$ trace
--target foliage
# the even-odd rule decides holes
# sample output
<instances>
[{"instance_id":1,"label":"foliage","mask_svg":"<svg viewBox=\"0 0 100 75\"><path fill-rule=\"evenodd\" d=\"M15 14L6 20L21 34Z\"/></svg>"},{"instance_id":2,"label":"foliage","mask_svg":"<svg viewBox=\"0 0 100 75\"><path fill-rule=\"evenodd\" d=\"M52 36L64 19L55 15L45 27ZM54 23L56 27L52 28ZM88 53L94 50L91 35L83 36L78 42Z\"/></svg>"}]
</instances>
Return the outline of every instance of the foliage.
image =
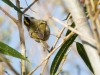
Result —
<instances>
[{"instance_id":1,"label":"foliage","mask_svg":"<svg viewBox=\"0 0 100 75\"><path fill-rule=\"evenodd\" d=\"M2 42L0 42L0 53L8 55L21 59L28 61L29 60L20 53L6 44L5 44Z\"/></svg>"},{"instance_id":2,"label":"foliage","mask_svg":"<svg viewBox=\"0 0 100 75\"><path fill-rule=\"evenodd\" d=\"M51 66L50 71L50 75L56 75L56 71L57 72L60 65L61 64L65 54L66 54L67 51L70 46L71 45L72 45L74 41L78 35L79 34L74 33L71 37L70 35L70 38L65 41L55 56L51 65L49 66ZM19 52L8 45L2 42L0 42L0 53L4 55L7 55L21 59L29 62L30 61ZM83 45L81 43L77 42L76 43L76 47L79 54L87 66L94 75L93 67L92 69L91 63L87 55L86 50L85 50ZM20 9L15 6L17 5L15 5L9 0L2 0L2 2L6 3L8 5L13 8L18 12L22 14L24 13L20 10ZM100 2L97 0L93 0L94 2L94 10L96 13L95 18L96 20L98 13L99 15L98 9L96 8ZM84 11L88 17L87 18L89 21L90 17L88 12L87 14L87 9L85 5L84 10ZM66 34L66 36L67 36L73 31L68 30ZM72 28L76 27L75 26L74 21L71 25ZM56 2L55 4L60 4L61 3L60 0L59 1L58 3ZM83 1L82 3L84 3L85 0L80 0ZM1 63L3 61L1 60L0 60ZM9 63L9 59L7 59L8 61ZM64 19L66 20L69 18ZM61 73L61 75L63 71L64 72L63 70ZM65 8L63 5L62 6ZM47 2L49 2L48 0ZM67 72L66 73L67 75Z\"/></svg>"}]
</instances>

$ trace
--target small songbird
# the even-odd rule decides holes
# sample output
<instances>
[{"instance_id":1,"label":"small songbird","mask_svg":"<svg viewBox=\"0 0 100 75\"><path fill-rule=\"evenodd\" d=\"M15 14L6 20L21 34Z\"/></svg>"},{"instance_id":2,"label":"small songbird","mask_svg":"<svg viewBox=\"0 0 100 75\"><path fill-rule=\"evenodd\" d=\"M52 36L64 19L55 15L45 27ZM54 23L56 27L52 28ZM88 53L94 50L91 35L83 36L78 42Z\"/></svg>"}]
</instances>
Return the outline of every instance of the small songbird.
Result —
<instances>
[{"instance_id":1,"label":"small songbird","mask_svg":"<svg viewBox=\"0 0 100 75\"><path fill-rule=\"evenodd\" d=\"M24 23L28 30L30 37L34 39L36 41L43 44L44 48L47 48L48 50L49 46L46 42L49 38L50 34L50 29L48 25L47 26L47 21L43 20L39 20L34 18L35 17L28 17L24 16Z\"/></svg>"}]
</instances>

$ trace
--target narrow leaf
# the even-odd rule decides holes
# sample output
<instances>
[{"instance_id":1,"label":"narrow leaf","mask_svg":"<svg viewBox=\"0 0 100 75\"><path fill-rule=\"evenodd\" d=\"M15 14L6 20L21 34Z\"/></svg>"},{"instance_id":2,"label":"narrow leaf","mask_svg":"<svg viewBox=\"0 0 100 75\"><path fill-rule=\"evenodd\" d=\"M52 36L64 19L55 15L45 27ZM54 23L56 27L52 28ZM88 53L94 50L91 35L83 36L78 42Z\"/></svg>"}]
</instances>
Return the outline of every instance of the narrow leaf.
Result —
<instances>
[{"instance_id":1,"label":"narrow leaf","mask_svg":"<svg viewBox=\"0 0 100 75\"><path fill-rule=\"evenodd\" d=\"M21 59L28 61L29 61L27 58L22 55L20 54L22 53L20 53L6 44L5 44L2 42L0 42L0 53L8 55Z\"/></svg>"},{"instance_id":2,"label":"narrow leaf","mask_svg":"<svg viewBox=\"0 0 100 75\"><path fill-rule=\"evenodd\" d=\"M68 30L66 34L66 36L71 33L71 30ZM72 28L76 27L75 26L74 21L71 25Z\"/></svg>"},{"instance_id":3,"label":"narrow leaf","mask_svg":"<svg viewBox=\"0 0 100 75\"><path fill-rule=\"evenodd\" d=\"M63 20L67 20L70 14L69 12L68 16Z\"/></svg>"},{"instance_id":4,"label":"narrow leaf","mask_svg":"<svg viewBox=\"0 0 100 75\"><path fill-rule=\"evenodd\" d=\"M20 13L23 14L23 12L18 8L9 0L2 0L3 2L7 4L11 7L13 8Z\"/></svg>"},{"instance_id":5,"label":"narrow leaf","mask_svg":"<svg viewBox=\"0 0 100 75\"><path fill-rule=\"evenodd\" d=\"M52 63L50 71L50 75L54 75L56 72L65 54L67 50L73 42L77 36L77 34L75 34L71 36L62 46L56 55Z\"/></svg>"},{"instance_id":6,"label":"narrow leaf","mask_svg":"<svg viewBox=\"0 0 100 75\"><path fill-rule=\"evenodd\" d=\"M78 42L76 42L76 46L79 54L82 58L88 67L91 71L93 74L94 72L90 62L88 57L82 44Z\"/></svg>"},{"instance_id":7,"label":"narrow leaf","mask_svg":"<svg viewBox=\"0 0 100 75\"><path fill-rule=\"evenodd\" d=\"M56 55L52 63L50 70L50 75L55 75L56 72L63 58L66 53L67 50L74 41L77 36L77 34L73 34L69 39L65 41L65 42L60 49ZM66 36L72 32L70 31L69 29L66 34ZM71 27L75 27L75 25L76 24L72 23Z\"/></svg>"}]
</instances>

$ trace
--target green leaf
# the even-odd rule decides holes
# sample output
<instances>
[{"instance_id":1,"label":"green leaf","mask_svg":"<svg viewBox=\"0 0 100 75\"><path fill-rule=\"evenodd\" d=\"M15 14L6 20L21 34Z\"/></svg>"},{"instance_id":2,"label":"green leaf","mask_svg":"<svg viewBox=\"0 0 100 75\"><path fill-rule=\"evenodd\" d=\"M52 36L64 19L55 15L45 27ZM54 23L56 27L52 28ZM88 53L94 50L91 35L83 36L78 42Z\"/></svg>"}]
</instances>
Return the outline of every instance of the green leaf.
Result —
<instances>
[{"instance_id":1,"label":"green leaf","mask_svg":"<svg viewBox=\"0 0 100 75\"><path fill-rule=\"evenodd\" d=\"M66 34L66 36L71 33L71 30L68 30ZM72 28L76 27L75 26L74 21L71 25Z\"/></svg>"},{"instance_id":2,"label":"green leaf","mask_svg":"<svg viewBox=\"0 0 100 75\"><path fill-rule=\"evenodd\" d=\"M56 55L52 63L50 70L50 75L54 75L56 72L63 58L66 53L67 50L73 42L77 36L77 34L72 35L67 41L66 39L66 41L62 46ZM72 32L70 31L69 29L66 34L66 36ZM72 27L74 28L75 26L74 21L71 26Z\"/></svg>"},{"instance_id":3,"label":"green leaf","mask_svg":"<svg viewBox=\"0 0 100 75\"><path fill-rule=\"evenodd\" d=\"M2 0L3 2L7 4L11 7L12 7L17 11L22 14L24 14L21 10L14 5L10 0Z\"/></svg>"},{"instance_id":4,"label":"green leaf","mask_svg":"<svg viewBox=\"0 0 100 75\"><path fill-rule=\"evenodd\" d=\"M77 36L77 34L73 34L69 39L65 41L65 42L60 49L56 55L52 63L50 70L50 75L55 75L56 72L63 58L66 53L67 50L74 41ZM72 32L70 31L69 29L66 34L66 36ZM71 26L72 27L73 27L74 29L75 25L73 22Z\"/></svg>"},{"instance_id":5,"label":"green leaf","mask_svg":"<svg viewBox=\"0 0 100 75\"><path fill-rule=\"evenodd\" d=\"M2 42L0 42L0 53L12 56L20 59L25 60L29 62L29 60L25 57L22 55L20 54L22 53L20 53L6 44L5 44Z\"/></svg>"},{"instance_id":6,"label":"green leaf","mask_svg":"<svg viewBox=\"0 0 100 75\"><path fill-rule=\"evenodd\" d=\"M50 71L50 75L54 75L56 72L65 54L67 50L73 42L77 36L77 34L74 34L67 40L66 41L62 46L56 55L52 63Z\"/></svg>"},{"instance_id":7,"label":"green leaf","mask_svg":"<svg viewBox=\"0 0 100 75\"><path fill-rule=\"evenodd\" d=\"M88 67L91 71L93 74L94 72L90 62L88 57L82 44L78 42L76 42L76 46L79 54L82 58Z\"/></svg>"}]
</instances>

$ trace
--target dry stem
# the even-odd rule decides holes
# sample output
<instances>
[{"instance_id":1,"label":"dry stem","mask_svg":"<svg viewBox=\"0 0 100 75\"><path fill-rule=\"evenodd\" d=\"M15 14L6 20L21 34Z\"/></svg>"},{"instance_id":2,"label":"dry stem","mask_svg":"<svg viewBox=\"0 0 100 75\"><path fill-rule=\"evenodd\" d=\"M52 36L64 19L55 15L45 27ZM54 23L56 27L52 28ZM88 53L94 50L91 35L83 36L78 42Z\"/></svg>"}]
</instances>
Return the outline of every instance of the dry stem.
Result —
<instances>
[{"instance_id":1,"label":"dry stem","mask_svg":"<svg viewBox=\"0 0 100 75\"><path fill-rule=\"evenodd\" d=\"M100 54L100 48L99 35L97 31L96 23L94 19L94 14L95 12L91 10L91 6L92 8L90 1L88 0L86 0L86 4L87 10L89 14L92 25L93 33L94 37L96 41L96 45L99 52ZM93 2L91 0L92 4L93 6Z\"/></svg>"},{"instance_id":2,"label":"dry stem","mask_svg":"<svg viewBox=\"0 0 100 75\"><path fill-rule=\"evenodd\" d=\"M20 75L12 66L5 58L6 57L2 56L1 52L0 54L0 59L5 62L10 69L16 74L14 75Z\"/></svg>"},{"instance_id":3,"label":"dry stem","mask_svg":"<svg viewBox=\"0 0 100 75\"><path fill-rule=\"evenodd\" d=\"M29 8L39 0L36 0L32 2L23 12L24 13L29 9L31 9Z\"/></svg>"},{"instance_id":4,"label":"dry stem","mask_svg":"<svg viewBox=\"0 0 100 75\"><path fill-rule=\"evenodd\" d=\"M62 42L50 52L48 56L43 59L37 67L28 73L28 75L30 75L37 69L49 58L58 48L62 46L63 43L71 37L74 33L72 32L67 36L66 36Z\"/></svg>"},{"instance_id":5,"label":"dry stem","mask_svg":"<svg viewBox=\"0 0 100 75\"><path fill-rule=\"evenodd\" d=\"M70 27L58 19L54 17L52 17L50 18L64 26L75 33L91 41L95 43L97 42L93 39L83 34L71 27Z\"/></svg>"},{"instance_id":6,"label":"dry stem","mask_svg":"<svg viewBox=\"0 0 100 75\"><path fill-rule=\"evenodd\" d=\"M17 11L18 15L18 25L17 23L18 26L20 38L20 42L21 50L21 54L25 57L26 57L26 53L25 46L24 34L22 24L22 14L18 12ZM25 75L26 74L25 71L25 60L21 60L21 75ZM16 0L16 5L19 9L20 8L20 4L19 0Z\"/></svg>"}]
</instances>

